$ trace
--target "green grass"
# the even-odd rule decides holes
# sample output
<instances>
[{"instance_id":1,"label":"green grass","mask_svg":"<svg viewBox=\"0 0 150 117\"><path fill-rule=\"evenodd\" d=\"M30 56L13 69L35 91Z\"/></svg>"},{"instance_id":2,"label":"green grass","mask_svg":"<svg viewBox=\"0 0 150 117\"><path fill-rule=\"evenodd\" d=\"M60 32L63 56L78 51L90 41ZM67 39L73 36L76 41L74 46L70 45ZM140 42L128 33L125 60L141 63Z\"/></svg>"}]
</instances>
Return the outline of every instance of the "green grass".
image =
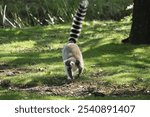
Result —
<instances>
[{"instance_id":1,"label":"green grass","mask_svg":"<svg viewBox=\"0 0 150 117\"><path fill-rule=\"evenodd\" d=\"M0 90L0 99L150 99L150 95L142 95L145 93L137 93L128 97L120 96L115 97L111 96L103 97L95 97L91 96L85 97L77 97L55 96L47 95L35 94L31 92L17 92L9 90L7 87L23 87L46 86L59 86L63 85L66 80L66 77L64 73L64 68L61 55L61 49L67 41L68 36L70 28L70 24L62 24L64 25L59 25L40 27L31 27L20 29L0 29L0 82L2 88ZM97 87L97 88L106 87L109 85L116 87L122 87L131 88L135 87L135 89L143 91L150 91L150 46L146 45L138 45L122 44L121 40L128 37L130 28L130 22L123 21L119 22L109 21L94 21L92 22L84 22L84 27L80 38L78 43L83 53L85 64L85 70L81 78L76 81L81 82L95 82ZM104 83L101 87L101 85L104 81Z\"/></svg>"}]
</instances>

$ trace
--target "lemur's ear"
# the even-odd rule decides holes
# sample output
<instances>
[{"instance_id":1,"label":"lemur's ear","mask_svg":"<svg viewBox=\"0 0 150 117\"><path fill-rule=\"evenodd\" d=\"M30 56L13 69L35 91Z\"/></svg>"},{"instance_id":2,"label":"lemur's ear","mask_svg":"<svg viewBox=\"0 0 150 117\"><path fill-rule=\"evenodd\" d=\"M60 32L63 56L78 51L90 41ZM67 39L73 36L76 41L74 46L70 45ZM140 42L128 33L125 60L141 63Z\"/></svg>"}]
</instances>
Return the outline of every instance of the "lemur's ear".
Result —
<instances>
[{"instance_id":1,"label":"lemur's ear","mask_svg":"<svg viewBox=\"0 0 150 117\"><path fill-rule=\"evenodd\" d=\"M66 66L70 66L70 61L68 60L64 62Z\"/></svg>"}]
</instances>

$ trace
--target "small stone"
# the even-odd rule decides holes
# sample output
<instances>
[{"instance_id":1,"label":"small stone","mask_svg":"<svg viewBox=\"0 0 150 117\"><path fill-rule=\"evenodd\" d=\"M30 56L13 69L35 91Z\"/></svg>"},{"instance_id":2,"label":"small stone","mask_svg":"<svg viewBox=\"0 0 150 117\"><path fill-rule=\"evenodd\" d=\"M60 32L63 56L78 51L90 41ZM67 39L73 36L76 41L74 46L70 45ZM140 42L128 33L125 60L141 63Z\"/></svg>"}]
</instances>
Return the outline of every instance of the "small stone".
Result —
<instances>
[{"instance_id":1,"label":"small stone","mask_svg":"<svg viewBox=\"0 0 150 117\"><path fill-rule=\"evenodd\" d=\"M78 86L81 88L83 88L83 86Z\"/></svg>"},{"instance_id":2,"label":"small stone","mask_svg":"<svg viewBox=\"0 0 150 117\"><path fill-rule=\"evenodd\" d=\"M88 96L91 96L93 94L89 93Z\"/></svg>"},{"instance_id":3,"label":"small stone","mask_svg":"<svg viewBox=\"0 0 150 117\"><path fill-rule=\"evenodd\" d=\"M5 74L8 76L15 76L15 73L10 71Z\"/></svg>"}]
</instances>

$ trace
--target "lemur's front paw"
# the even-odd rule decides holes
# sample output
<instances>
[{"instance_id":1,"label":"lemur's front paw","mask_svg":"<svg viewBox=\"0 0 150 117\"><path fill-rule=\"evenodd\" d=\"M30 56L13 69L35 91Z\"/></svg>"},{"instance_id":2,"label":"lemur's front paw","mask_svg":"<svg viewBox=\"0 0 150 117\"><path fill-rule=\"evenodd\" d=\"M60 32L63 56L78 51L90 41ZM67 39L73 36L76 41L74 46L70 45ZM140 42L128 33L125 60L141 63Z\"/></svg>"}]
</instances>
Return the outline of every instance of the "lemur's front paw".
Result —
<instances>
[{"instance_id":1,"label":"lemur's front paw","mask_svg":"<svg viewBox=\"0 0 150 117\"><path fill-rule=\"evenodd\" d=\"M73 81L74 79L74 77L70 78L72 77L67 77L68 82L69 81Z\"/></svg>"},{"instance_id":2,"label":"lemur's front paw","mask_svg":"<svg viewBox=\"0 0 150 117\"><path fill-rule=\"evenodd\" d=\"M67 80L72 80L72 78L71 77L67 77Z\"/></svg>"}]
</instances>

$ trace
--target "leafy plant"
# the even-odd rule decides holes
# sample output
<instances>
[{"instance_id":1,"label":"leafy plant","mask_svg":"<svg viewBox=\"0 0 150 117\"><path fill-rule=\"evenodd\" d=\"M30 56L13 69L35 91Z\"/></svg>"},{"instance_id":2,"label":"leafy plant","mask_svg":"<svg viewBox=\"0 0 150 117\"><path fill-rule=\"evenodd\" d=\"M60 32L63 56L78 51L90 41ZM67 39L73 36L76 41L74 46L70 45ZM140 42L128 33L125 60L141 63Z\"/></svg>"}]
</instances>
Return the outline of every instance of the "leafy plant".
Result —
<instances>
[{"instance_id":1,"label":"leafy plant","mask_svg":"<svg viewBox=\"0 0 150 117\"><path fill-rule=\"evenodd\" d=\"M80 1L81 0L10 0L1 0L0 3L1 8L0 6L1 11L3 10L5 5L7 6L6 14L6 18L10 21L17 27L33 26L38 25L46 25L51 24L66 23L72 21L72 17ZM86 15L87 20L108 20L112 19L115 20L119 20L123 18L123 17L128 15L132 12L126 10L126 7L132 4L132 0L89 0L90 4L88 10L87 17ZM1 13L0 18L0 26L7 25L2 23L3 16ZM10 26L12 25L8 25L6 26Z\"/></svg>"}]
</instances>

